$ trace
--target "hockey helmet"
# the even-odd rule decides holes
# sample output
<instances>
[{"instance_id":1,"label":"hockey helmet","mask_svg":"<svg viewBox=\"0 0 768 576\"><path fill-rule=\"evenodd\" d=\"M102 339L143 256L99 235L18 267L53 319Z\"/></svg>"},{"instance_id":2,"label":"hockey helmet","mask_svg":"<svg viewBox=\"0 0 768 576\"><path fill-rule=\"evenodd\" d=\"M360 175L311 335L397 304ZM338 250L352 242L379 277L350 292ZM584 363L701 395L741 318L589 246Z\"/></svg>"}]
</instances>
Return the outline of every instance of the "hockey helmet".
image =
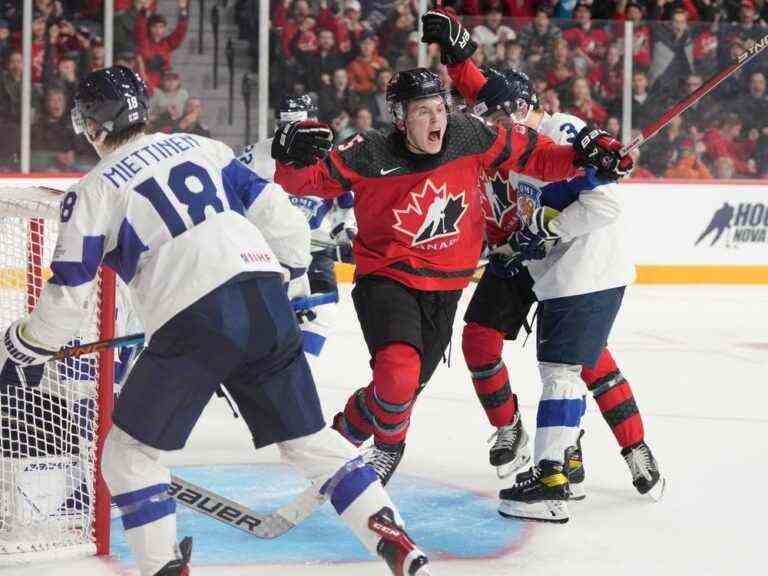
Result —
<instances>
[{"instance_id":1,"label":"hockey helmet","mask_svg":"<svg viewBox=\"0 0 768 576\"><path fill-rule=\"evenodd\" d=\"M514 70L507 70L504 75L510 87L514 108L513 113L516 118L521 117L523 122L527 117L529 112L540 108L539 98L534 89L533 84L528 75L522 72Z\"/></svg>"},{"instance_id":2,"label":"hockey helmet","mask_svg":"<svg viewBox=\"0 0 768 576\"><path fill-rule=\"evenodd\" d=\"M406 105L409 101L429 98L435 96L442 96L447 109L450 103L449 93L439 75L425 68L418 68L397 72L390 80L386 89L386 99L392 116L396 124L402 124L405 120Z\"/></svg>"},{"instance_id":3,"label":"hockey helmet","mask_svg":"<svg viewBox=\"0 0 768 576\"><path fill-rule=\"evenodd\" d=\"M290 96L284 97L280 103L278 110L278 124L283 124L306 120L317 116L318 109L310 96L306 94L299 96Z\"/></svg>"},{"instance_id":4,"label":"hockey helmet","mask_svg":"<svg viewBox=\"0 0 768 576\"><path fill-rule=\"evenodd\" d=\"M491 67L483 67L481 70L486 79L486 82L478 93L476 98L476 102L472 110L474 114L485 117L490 116L499 111L503 111L507 116L512 116L513 108L512 98L513 98L511 87L503 74Z\"/></svg>"},{"instance_id":5,"label":"hockey helmet","mask_svg":"<svg viewBox=\"0 0 768 576\"><path fill-rule=\"evenodd\" d=\"M74 103L71 115L75 134L88 133L86 129L88 119L98 126L96 136L105 131L108 135L117 135L134 125L145 124L149 121L149 95L144 81L131 69L120 65L92 72L81 81L74 97Z\"/></svg>"}]
</instances>

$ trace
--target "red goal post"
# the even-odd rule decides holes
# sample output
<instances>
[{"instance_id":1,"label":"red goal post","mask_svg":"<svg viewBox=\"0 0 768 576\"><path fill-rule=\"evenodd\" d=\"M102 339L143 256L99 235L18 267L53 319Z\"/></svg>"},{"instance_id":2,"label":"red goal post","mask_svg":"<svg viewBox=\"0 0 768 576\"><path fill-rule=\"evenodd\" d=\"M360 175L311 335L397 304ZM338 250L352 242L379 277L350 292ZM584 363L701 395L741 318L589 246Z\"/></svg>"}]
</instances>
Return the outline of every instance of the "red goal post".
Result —
<instances>
[{"instance_id":1,"label":"red goal post","mask_svg":"<svg viewBox=\"0 0 768 576\"><path fill-rule=\"evenodd\" d=\"M113 400L114 350L106 350L97 354L48 362L40 387L32 388L0 388L0 566L96 554L107 554L109 550L110 498L99 469L102 446L110 425ZM47 183L35 179L13 180L16 190L8 190L5 185L10 182L0 179L3 189L0 195L0 330L34 308L45 282L49 277L58 226L60 194L24 186ZM82 325L76 337L77 341L84 342L115 337L115 277L111 270L102 267ZM56 187L66 187L60 180Z\"/></svg>"}]
</instances>

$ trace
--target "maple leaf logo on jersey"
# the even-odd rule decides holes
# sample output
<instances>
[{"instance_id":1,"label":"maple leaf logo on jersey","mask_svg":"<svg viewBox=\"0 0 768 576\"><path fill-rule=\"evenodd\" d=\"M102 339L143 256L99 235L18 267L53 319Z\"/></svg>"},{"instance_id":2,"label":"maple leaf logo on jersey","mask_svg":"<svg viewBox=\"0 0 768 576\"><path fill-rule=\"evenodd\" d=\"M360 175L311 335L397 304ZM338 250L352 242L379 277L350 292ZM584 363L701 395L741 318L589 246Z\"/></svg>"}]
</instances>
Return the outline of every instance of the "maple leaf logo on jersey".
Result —
<instances>
[{"instance_id":1,"label":"maple leaf logo on jersey","mask_svg":"<svg viewBox=\"0 0 768 576\"><path fill-rule=\"evenodd\" d=\"M465 202L465 191L456 195L448 194L446 184L438 188L433 184L431 180L427 179L421 193L411 192L411 201L406 208L401 210L395 209L393 211L396 221L394 228L412 238L411 246L416 246L435 240L460 234L458 225L467 210L468 206Z\"/></svg>"},{"instance_id":2,"label":"maple leaf logo on jersey","mask_svg":"<svg viewBox=\"0 0 768 576\"><path fill-rule=\"evenodd\" d=\"M517 219L517 206L516 197L513 185L510 184L509 178L505 179L498 171L493 177L488 178L486 188L486 199L490 209L486 217L491 220L499 227L504 228L510 221Z\"/></svg>"}]
</instances>

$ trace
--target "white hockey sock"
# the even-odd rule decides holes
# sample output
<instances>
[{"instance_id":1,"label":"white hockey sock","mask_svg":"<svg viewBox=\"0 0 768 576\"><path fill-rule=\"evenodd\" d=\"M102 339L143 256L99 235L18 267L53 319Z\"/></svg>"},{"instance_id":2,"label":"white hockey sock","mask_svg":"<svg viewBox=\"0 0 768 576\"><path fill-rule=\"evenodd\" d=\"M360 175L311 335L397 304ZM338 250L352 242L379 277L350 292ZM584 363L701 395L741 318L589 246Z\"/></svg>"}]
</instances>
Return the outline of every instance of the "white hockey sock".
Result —
<instances>
[{"instance_id":1,"label":"white hockey sock","mask_svg":"<svg viewBox=\"0 0 768 576\"><path fill-rule=\"evenodd\" d=\"M574 444L577 440L581 420L585 407L585 388L580 376L582 366L574 365L540 362L539 365L543 386L541 399L538 407L534 457L535 464L545 460L563 462L565 449Z\"/></svg>"}]
</instances>

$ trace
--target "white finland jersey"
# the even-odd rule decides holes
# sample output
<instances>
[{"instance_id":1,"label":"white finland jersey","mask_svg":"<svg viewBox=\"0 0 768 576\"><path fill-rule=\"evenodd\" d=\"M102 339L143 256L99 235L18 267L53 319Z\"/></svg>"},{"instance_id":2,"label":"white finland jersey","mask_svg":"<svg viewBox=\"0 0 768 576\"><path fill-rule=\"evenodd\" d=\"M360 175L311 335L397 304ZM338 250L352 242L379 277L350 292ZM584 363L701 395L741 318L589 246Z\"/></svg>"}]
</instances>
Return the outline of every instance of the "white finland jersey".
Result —
<instances>
[{"instance_id":1,"label":"white finland jersey","mask_svg":"<svg viewBox=\"0 0 768 576\"><path fill-rule=\"evenodd\" d=\"M525 263L534 281L534 290L539 300L584 294L627 285L635 279L635 267L628 254L624 238L623 204L616 183L611 183L584 190L550 222L550 229L562 238L549 251L545 259ZM538 128L540 133L551 138L558 144L572 144L576 136L586 123L573 115L558 113L553 115L545 114ZM526 186L532 187L529 193L540 191L544 183L526 176L515 175L517 180L518 197Z\"/></svg>"},{"instance_id":2,"label":"white finland jersey","mask_svg":"<svg viewBox=\"0 0 768 576\"><path fill-rule=\"evenodd\" d=\"M102 159L84 178L70 188L62 202L60 231L51 268L53 273L24 329L28 335L47 349L57 349L69 340L78 327L101 261L113 268L130 288L131 299L148 337L172 317L241 272L282 273L281 263L292 268L306 268L309 262L309 234L307 224L281 191L237 162L231 149L220 142L189 134L156 134L141 136Z\"/></svg>"},{"instance_id":3,"label":"white finland jersey","mask_svg":"<svg viewBox=\"0 0 768 576\"><path fill-rule=\"evenodd\" d=\"M313 196L298 196L288 195L291 203L302 211L305 216L310 227L312 244L312 250L317 251L336 243L331 233L335 230L340 230L344 228L357 228L353 210L354 198L352 191L348 191L338 197L331 200ZM245 147L238 159L263 178L273 180L275 169L275 162L271 157L271 147L272 139L268 139Z\"/></svg>"}]
</instances>

